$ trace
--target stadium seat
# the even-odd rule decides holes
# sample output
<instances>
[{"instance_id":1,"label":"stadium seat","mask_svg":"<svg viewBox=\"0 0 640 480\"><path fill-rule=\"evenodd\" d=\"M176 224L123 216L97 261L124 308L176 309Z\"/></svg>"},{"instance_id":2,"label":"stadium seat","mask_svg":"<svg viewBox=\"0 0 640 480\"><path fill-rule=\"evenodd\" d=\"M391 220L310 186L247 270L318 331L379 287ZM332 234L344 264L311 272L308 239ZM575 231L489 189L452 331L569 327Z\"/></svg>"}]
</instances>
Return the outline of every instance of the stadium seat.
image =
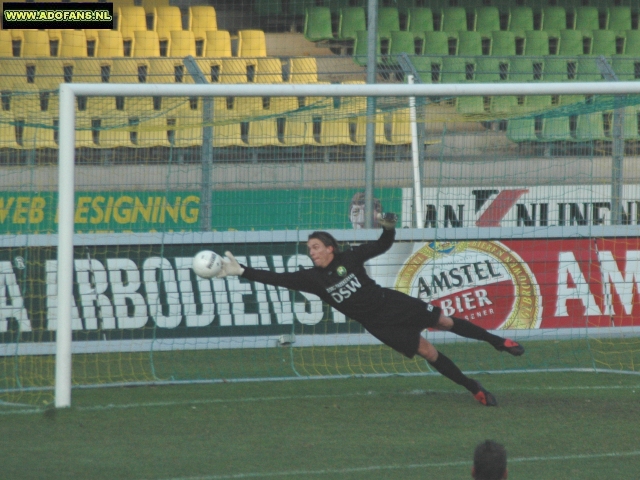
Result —
<instances>
[{"instance_id":1,"label":"stadium seat","mask_svg":"<svg viewBox=\"0 0 640 480\"><path fill-rule=\"evenodd\" d=\"M96 57L101 57L105 58L114 57L124 57L123 38L121 32L113 30L98 30L98 39L96 51Z\"/></svg>"},{"instance_id":2,"label":"stadium seat","mask_svg":"<svg viewBox=\"0 0 640 480\"><path fill-rule=\"evenodd\" d=\"M110 63L108 83L145 83L148 69L148 65L144 59L114 58ZM141 64L136 60L142 60Z\"/></svg>"},{"instance_id":3,"label":"stadium seat","mask_svg":"<svg viewBox=\"0 0 640 480\"><path fill-rule=\"evenodd\" d=\"M200 124L202 120L201 114L199 115L181 116L176 119L176 127L174 135L174 147L193 147L202 145L203 138L202 125ZM215 137L217 127L213 127Z\"/></svg>"},{"instance_id":4,"label":"stadium seat","mask_svg":"<svg viewBox=\"0 0 640 480\"><path fill-rule=\"evenodd\" d=\"M267 56L265 35L263 30L238 30L238 57L265 57Z\"/></svg>"},{"instance_id":5,"label":"stadium seat","mask_svg":"<svg viewBox=\"0 0 640 480\"><path fill-rule=\"evenodd\" d=\"M626 31L632 29L632 17L631 8L628 6L618 6L614 7L607 8L607 29L613 31L618 35L624 35Z\"/></svg>"},{"instance_id":6,"label":"stadium seat","mask_svg":"<svg viewBox=\"0 0 640 480\"><path fill-rule=\"evenodd\" d=\"M489 106L489 110L492 114L510 116L515 115L522 111L523 111L523 106L519 104L517 96L493 96L490 100Z\"/></svg>"},{"instance_id":7,"label":"stadium seat","mask_svg":"<svg viewBox=\"0 0 640 480\"><path fill-rule=\"evenodd\" d=\"M87 39L84 31L80 30L63 30L61 33L61 38L59 50L59 57L87 57Z\"/></svg>"},{"instance_id":8,"label":"stadium seat","mask_svg":"<svg viewBox=\"0 0 640 480\"><path fill-rule=\"evenodd\" d=\"M318 83L318 74L317 61L315 57L295 58L291 57L289 61L289 83Z\"/></svg>"},{"instance_id":9,"label":"stadium seat","mask_svg":"<svg viewBox=\"0 0 640 480\"><path fill-rule=\"evenodd\" d=\"M313 130L313 123L309 121L302 121L295 118L285 117L283 123L283 141L286 146L293 146L312 145L316 143L314 139Z\"/></svg>"},{"instance_id":10,"label":"stadium seat","mask_svg":"<svg viewBox=\"0 0 640 480\"><path fill-rule=\"evenodd\" d=\"M626 107L624 111L624 118L623 123L624 127L623 136L625 140L631 140L640 141L640 119L639 117L640 113L637 106L633 106L631 107Z\"/></svg>"},{"instance_id":11,"label":"stadium seat","mask_svg":"<svg viewBox=\"0 0 640 480\"><path fill-rule=\"evenodd\" d=\"M378 10L378 35L382 38L387 39L391 38L391 32L400 31L400 21L398 9L393 7L380 7Z\"/></svg>"},{"instance_id":12,"label":"stadium seat","mask_svg":"<svg viewBox=\"0 0 640 480\"><path fill-rule=\"evenodd\" d=\"M421 56L416 56L411 58L412 63L418 74L420 78L420 83L432 83L434 67L438 69L438 76L439 74L441 62L441 57Z\"/></svg>"},{"instance_id":13,"label":"stadium seat","mask_svg":"<svg viewBox=\"0 0 640 480\"><path fill-rule=\"evenodd\" d=\"M617 35L615 31L611 30L597 30L593 32L591 45L592 43L591 55L601 55L608 56L615 55L617 53L617 47L616 43L617 39Z\"/></svg>"},{"instance_id":14,"label":"stadium seat","mask_svg":"<svg viewBox=\"0 0 640 480\"><path fill-rule=\"evenodd\" d=\"M149 58L144 61L148 64L147 83L163 83L167 84L172 83L193 83L192 78L186 70L180 59Z\"/></svg>"},{"instance_id":15,"label":"stadium seat","mask_svg":"<svg viewBox=\"0 0 640 480\"><path fill-rule=\"evenodd\" d=\"M363 66L367 64L368 60L368 34L369 32L365 30L360 31L356 32L356 36L354 44L354 48L353 59L356 64ZM381 42L380 37L377 37L376 54L379 62L381 54Z\"/></svg>"},{"instance_id":16,"label":"stadium seat","mask_svg":"<svg viewBox=\"0 0 640 480\"><path fill-rule=\"evenodd\" d=\"M397 55L404 53L411 55L416 55L416 48L414 34L413 32L405 31L392 31L389 44L389 54L392 58Z\"/></svg>"},{"instance_id":17,"label":"stadium seat","mask_svg":"<svg viewBox=\"0 0 640 480\"><path fill-rule=\"evenodd\" d=\"M212 31L206 31L204 50L204 57L218 58L221 57L223 58L232 56L231 38L229 32L225 30L216 30Z\"/></svg>"},{"instance_id":18,"label":"stadium seat","mask_svg":"<svg viewBox=\"0 0 640 480\"><path fill-rule=\"evenodd\" d=\"M161 6L155 8L155 30L158 36L160 43L161 56L167 56L170 48L171 32L183 30L182 19L182 15L179 7L175 6Z\"/></svg>"},{"instance_id":19,"label":"stadium seat","mask_svg":"<svg viewBox=\"0 0 640 480\"><path fill-rule=\"evenodd\" d=\"M583 34L581 30L573 30L565 29L560 31L559 36L558 51L558 55L563 56L573 56L589 53L584 51Z\"/></svg>"},{"instance_id":20,"label":"stadium seat","mask_svg":"<svg viewBox=\"0 0 640 480\"><path fill-rule=\"evenodd\" d=\"M265 118L267 119L252 120L248 123L247 142L249 146L257 147L258 146L283 146L278 137L278 131L277 120L274 118Z\"/></svg>"},{"instance_id":21,"label":"stadium seat","mask_svg":"<svg viewBox=\"0 0 640 480\"><path fill-rule=\"evenodd\" d=\"M592 34L590 32L600 29L599 11L597 7L591 6L579 6L575 8L574 30L582 31L584 35Z\"/></svg>"},{"instance_id":22,"label":"stadium seat","mask_svg":"<svg viewBox=\"0 0 640 480\"><path fill-rule=\"evenodd\" d=\"M517 56L510 59L509 80L515 82L532 82L541 80L544 69L544 57Z\"/></svg>"},{"instance_id":23,"label":"stadium seat","mask_svg":"<svg viewBox=\"0 0 640 480\"><path fill-rule=\"evenodd\" d=\"M76 83L98 83L102 82L102 67L104 63L100 59L92 58L80 58L75 60L75 64L73 74L73 81Z\"/></svg>"},{"instance_id":24,"label":"stadium seat","mask_svg":"<svg viewBox=\"0 0 640 480\"><path fill-rule=\"evenodd\" d=\"M0 111L0 148L5 148L16 149L20 148L16 138L16 130L15 121L13 115L3 111Z\"/></svg>"},{"instance_id":25,"label":"stadium seat","mask_svg":"<svg viewBox=\"0 0 640 480\"><path fill-rule=\"evenodd\" d=\"M358 127L357 121L344 118L339 119L321 119L320 128L319 143L324 146L347 145L352 145L358 143L354 132Z\"/></svg>"},{"instance_id":26,"label":"stadium seat","mask_svg":"<svg viewBox=\"0 0 640 480\"><path fill-rule=\"evenodd\" d=\"M491 32L498 31L500 30L500 13L498 8L494 6L482 6L476 8L474 14L474 31L481 32L487 34L491 34Z\"/></svg>"},{"instance_id":27,"label":"stadium seat","mask_svg":"<svg viewBox=\"0 0 640 480\"><path fill-rule=\"evenodd\" d=\"M39 148L47 148L58 149L57 136L58 117L53 115L40 113L36 115L31 115L26 118L22 132L21 147L26 149Z\"/></svg>"},{"instance_id":28,"label":"stadium seat","mask_svg":"<svg viewBox=\"0 0 640 480\"><path fill-rule=\"evenodd\" d=\"M111 114L99 117L98 132L97 138L99 147L104 148L131 147L135 146L132 142L132 127L134 124L126 113L122 112L109 112Z\"/></svg>"},{"instance_id":29,"label":"stadium seat","mask_svg":"<svg viewBox=\"0 0 640 480\"><path fill-rule=\"evenodd\" d=\"M515 143L530 142L536 142L538 139L535 126L535 119L531 118L525 118L523 119L509 119L507 122L507 126L506 135L508 139Z\"/></svg>"},{"instance_id":30,"label":"stadium seat","mask_svg":"<svg viewBox=\"0 0 640 480\"><path fill-rule=\"evenodd\" d=\"M425 37L423 51L424 55L437 56L446 56L450 54L449 45L449 37L446 32L438 31L428 31L424 33Z\"/></svg>"},{"instance_id":31,"label":"stadium seat","mask_svg":"<svg viewBox=\"0 0 640 480\"><path fill-rule=\"evenodd\" d=\"M134 39L134 32L139 31L147 31L147 26L145 9L140 6L128 6L126 7L121 7L118 24L118 29L121 33L124 41L130 41Z\"/></svg>"},{"instance_id":32,"label":"stadium seat","mask_svg":"<svg viewBox=\"0 0 640 480\"><path fill-rule=\"evenodd\" d=\"M482 35L480 32L470 31L460 31L458 34L458 47L457 54L461 56L480 56L483 54L482 41Z\"/></svg>"},{"instance_id":33,"label":"stadium seat","mask_svg":"<svg viewBox=\"0 0 640 480\"><path fill-rule=\"evenodd\" d=\"M23 57L50 57L50 41L48 33L46 31L36 30L25 30L23 33L22 54Z\"/></svg>"},{"instance_id":34,"label":"stadium seat","mask_svg":"<svg viewBox=\"0 0 640 480\"><path fill-rule=\"evenodd\" d=\"M194 33L191 31L185 30L171 31L171 38L169 56L174 57L185 57L189 55L196 57L196 46Z\"/></svg>"},{"instance_id":35,"label":"stadium seat","mask_svg":"<svg viewBox=\"0 0 640 480\"><path fill-rule=\"evenodd\" d=\"M255 76L255 83L263 83L267 84L278 83L283 83L282 66L282 61L278 58L259 58L256 63Z\"/></svg>"},{"instance_id":36,"label":"stadium seat","mask_svg":"<svg viewBox=\"0 0 640 480\"><path fill-rule=\"evenodd\" d=\"M594 112L592 113L577 115L575 137L576 141L598 141L611 140L605 135L603 113L601 112Z\"/></svg>"},{"instance_id":37,"label":"stadium seat","mask_svg":"<svg viewBox=\"0 0 640 480\"><path fill-rule=\"evenodd\" d=\"M340 10L338 33L338 40L355 40L358 32L367 30L367 27L365 13L365 9L361 7L347 7Z\"/></svg>"},{"instance_id":38,"label":"stadium seat","mask_svg":"<svg viewBox=\"0 0 640 480\"><path fill-rule=\"evenodd\" d=\"M545 59L544 66L544 76L543 74L544 81L561 82L570 80L574 80L577 72L577 60L564 57L549 56Z\"/></svg>"},{"instance_id":39,"label":"stadium seat","mask_svg":"<svg viewBox=\"0 0 640 480\"><path fill-rule=\"evenodd\" d=\"M306 39L313 42L333 39L332 23L331 18L331 10L327 7L308 7L305 16L304 28L303 32Z\"/></svg>"},{"instance_id":40,"label":"stadium seat","mask_svg":"<svg viewBox=\"0 0 640 480\"><path fill-rule=\"evenodd\" d=\"M468 30L467 23L467 16L465 8L461 7L446 7L441 10L441 15L440 30L445 32L454 33Z\"/></svg>"},{"instance_id":41,"label":"stadium seat","mask_svg":"<svg viewBox=\"0 0 640 480\"><path fill-rule=\"evenodd\" d=\"M160 47L158 34L153 31L136 31L134 34L134 40L132 54L133 57L160 57Z\"/></svg>"},{"instance_id":42,"label":"stadium seat","mask_svg":"<svg viewBox=\"0 0 640 480\"><path fill-rule=\"evenodd\" d=\"M47 90L57 90L60 83L67 83L72 81L73 73L73 62L69 59L48 58L50 59L38 58L32 60L28 60L27 67L35 67L35 72L34 82L40 89Z\"/></svg>"},{"instance_id":43,"label":"stadium seat","mask_svg":"<svg viewBox=\"0 0 640 480\"><path fill-rule=\"evenodd\" d=\"M174 139L175 131L175 126L169 125L167 116L161 115L148 118L140 119L135 128L136 134L136 139L135 146L140 147L171 147Z\"/></svg>"},{"instance_id":44,"label":"stadium seat","mask_svg":"<svg viewBox=\"0 0 640 480\"><path fill-rule=\"evenodd\" d=\"M0 29L0 58L7 57L13 57L12 38L11 32L7 30Z\"/></svg>"},{"instance_id":45,"label":"stadium seat","mask_svg":"<svg viewBox=\"0 0 640 480\"><path fill-rule=\"evenodd\" d=\"M549 37L558 38L560 30L563 30L572 27L567 25L567 17L565 8L561 6L547 6L542 8L541 13L541 22L542 30L546 31Z\"/></svg>"},{"instance_id":46,"label":"stadium seat","mask_svg":"<svg viewBox=\"0 0 640 480\"><path fill-rule=\"evenodd\" d=\"M484 97L480 96L461 96L456 99L456 111L461 114L474 115L481 114L485 114Z\"/></svg>"},{"instance_id":47,"label":"stadium seat","mask_svg":"<svg viewBox=\"0 0 640 480\"><path fill-rule=\"evenodd\" d=\"M612 67L616 75L620 81L635 81L640 80L640 59L634 56L621 55L617 55L612 57Z\"/></svg>"},{"instance_id":48,"label":"stadium seat","mask_svg":"<svg viewBox=\"0 0 640 480\"><path fill-rule=\"evenodd\" d=\"M492 39L491 44L491 55L496 56L516 56L516 36L514 31L494 31L491 35Z\"/></svg>"},{"instance_id":49,"label":"stadium seat","mask_svg":"<svg viewBox=\"0 0 640 480\"><path fill-rule=\"evenodd\" d=\"M220 83L248 83L247 64L244 59L236 58L231 58L229 59L222 59L222 72L220 78Z\"/></svg>"},{"instance_id":50,"label":"stadium seat","mask_svg":"<svg viewBox=\"0 0 640 480\"><path fill-rule=\"evenodd\" d=\"M473 78L468 78L469 65L474 66L476 65L470 60L461 57L447 56L442 58L442 68L440 78L441 83L463 83L469 80L473 80Z\"/></svg>"},{"instance_id":51,"label":"stadium seat","mask_svg":"<svg viewBox=\"0 0 640 480\"><path fill-rule=\"evenodd\" d=\"M429 32L434 30L433 17L433 13L430 8L422 7L417 7L408 9L407 18L407 30L412 32L416 38L421 38L424 36L424 32Z\"/></svg>"},{"instance_id":52,"label":"stadium seat","mask_svg":"<svg viewBox=\"0 0 640 480\"><path fill-rule=\"evenodd\" d=\"M508 30L514 33L517 38L525 38L525 32L534 30L534 17L532 8L527 6L517 6L509 8L509 25Z\"/></svg>"},{"instance_id":53,"label":"stadium seat","mask_svg":"<svg viewBox=\"0 0 640 480\"><path fill-rule=\"evenodd\" d=\"M568 141L574 140L571 134L570 120L568 116L561 116L563 117L542 118L542 130L540 136L540 140L545 142Z\"/></svg>"},{"instance_id":54,"label":"stadium seat","mask_svg":"<svg viewBox=\"0 0 640 480\"><path fill-rule=\"evenodd\" d=\"M547 56L550 54L549 41L549 34L545 31L539 31L534 30L525 32L524 49L524 55L529 56Z\"/></svg>"},{"instance_id":55,"label":"stadium seat","mask_svg":"<svg viewBox=\"0 0 640 480\"><path fill-rule=\"evenodd\" d=\"M286 10L286 14L298 17L306 17L306 13L308 9L316 7L316 0L289 0L288 5ZM327 4L326 8L329 8Z\"/></svg>"},{"instance_id":56,"label":"stadium seat","mask_svg":"<svg viewBox=\"0 0 640 480\"><path fill-rule=\"evenodd\" d=\"M510 64L507 57L501 58L484 56L475 59L476 68L475 73L475 80L480 83L506 81L508 78Z\"/></svg>"},{"instance_id":57,"label":"stadium seat","mask_svg":"<svg viewBox=\"0 0 640 480\"><path fill-rule=\"evenodd\" d=\"M629 30L626 32L625 41L624 54L629 55L637 56L640 51L640 30Z\"/></svg>"},{"instance_id":58,"label":"stadium seat","mask_svg":"<svg viewBox=\"0 0 640 480\"><path fill-rule=\"evenodd\" d=\"M235 123L213 125L213 146L218 148L234 146L244 146L248 145L242 140L242 129L240 121Z\"/></svg>"}]
</instances>

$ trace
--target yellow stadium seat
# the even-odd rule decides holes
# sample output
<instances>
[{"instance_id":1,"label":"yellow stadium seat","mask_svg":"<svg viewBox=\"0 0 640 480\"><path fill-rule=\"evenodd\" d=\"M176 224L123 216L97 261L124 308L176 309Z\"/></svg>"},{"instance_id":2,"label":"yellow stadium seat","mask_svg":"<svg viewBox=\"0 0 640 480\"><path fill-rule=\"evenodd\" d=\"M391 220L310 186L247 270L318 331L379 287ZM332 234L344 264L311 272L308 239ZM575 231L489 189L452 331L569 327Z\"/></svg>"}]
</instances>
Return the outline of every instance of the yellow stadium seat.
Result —
<instances>
[{"instance_id":1,"label":"yellow stadium seat","mask_svg":"<svg viewBox=\"0 0 640 480\"><path fill-rule=\"evenodd\" d=\"M189 55L196 56L196 47L195 38L193 32L184 30L180 31L171 31L171 39L169 56L174 57L185 57Z\"/></svg>"},{"instance_id":2,"label":"yellow stadium seat","mask_svg":"<svg viewBox=\"0 0 640 480\"><path fill-rule=\"evenodd\" d=\"M206 31L213 31L217 30L217 18L215 9L213 6L203 5L194 5L190 7L190 29L194 34L195 40L206 40Z\"/></svg>"},{"instance_id":3,"label":"yellow stadium seat","mask_svg":"<svg viewBox=\"0 0 640 480\"><path fill-rule=\"evenodd\" d=\"M274 118L266 118L268 119L253 120L249 122L248 129L247 142L249 146L282 146L283 144L278 140L277 120Z\"/></svg>"},{"instance_id":4,"label":"yellow stadium seat","mask_svg":"<svg viewBox=\"0 0 640 480\"><path fill-rule=\"evenodd\" d=\"M17 142L16 137L16 128L14 124L15 123L13 115L9 114L6 112L0 111L0 148L7 148L16 149L21 147Z\"/></svg>"},{"instance_id":5,"label":"yellow stadium seat","mask_svg":"<svg viewBox=\"0 0 640 480\"><path fill-rule=\"evenodd\" d=\"M142 59L128 59L126 58L118 59L117 58L112 60L110 67L109 83L145 83L148 70L148 64Z\"/></svg>"},{"instance_id":6,"label":"yellow stadium seat","mask_svg":"<svg viewBox=\"0 0 640 480\"><path fill-rule=\"evenodd\" d=\"M64 60L54 58L50 59L39 59L27 60L25 65L27 69L34 68L34 83L40 88L47 90L57 90L60 83L67 83L73 81L73 72L74 64L72 60L68 59Z\"/></svg>"},{"instance_id":7,"label":"yellow stadium seat","mask_svg":"<svg viewBox=\"0 0 640 480\"><path fill-rule=\"evenodd\" d=\"M102 66L108 66L105 62L99 59L91 58L80 58L75 60L75 64L73 74L73 83L98 83L102 82Z\"/></svg>"},{"instance_id":8,"label":"yellow stadium seat","mask_svg":"<svg viewBox=\"0 0 640 480\"><path fill-rule=\"evenodd\" d=\"M238 30L238 57L263 57L267 56L265 35L263 30Z\"/></svg>"},{"instance_id":9,"label":"yellow stadium seat","mask_svg":"<svg viewBox=\"0 0 640 480\"><path fill-rule=\"evenodd\" d=\"M0 29L0 58L5 57L13 57L12 38L11 32L8 30L4 30Z\"/></svg>"},{"instance_id":10,"label":"yellow stadium seat","mask_svg":"<svg viewBox=\"0 0 640 480\"><path fill-rule=\"evenodd\" d=\"M23 33L22 54L23 57L50 57L50 42L48 33L46 31L36 30L25 30Z\"/></svg>"},{"instance_id":11,"label":"yellow stadium seat","mask_svg":"<svg viewBox=\"0 0 640 480\"><path fill-rule=\"evenodd\" d=\"M61 33L59 52L59 57L87 57L87 38L84 31L80 30L62 30Z\"/></svg>"},{"instance_id":12,"label":"yellow stadium seat","mask_svg":"<svg viewBox=\"0 0 640 480\"><path fill-rule=\"evenodd\" d=\"M216 58L221 57L232 57L231 40L229 32L225 30L216 30L214 31L207 31L206 33L204 49L204 56Z\"/></svg>"},{"instance_id":13,"label":"yellow stadium seat","mask_svg":"<svg viewBox=\"0 0 640 480\"><path fill-rule=\"evenodd\" d=\"M124 6L120 8L118 24L118 30L121 32L123 40L128 41L134 39L134 32L139 31L147 31L147 26L145 9L140 6Z\"/></svg>"},{"instance_id":14,"label":"yellow stadium seat","mask_svg":"<svg viewBox=\"0 0 640 480\"><path fill-rule=\"evenodd\" d=\"M27 149L36 148L49 148L58 149L57 136L57 130L58 120L54 115L40 113L38 116L26 117L22 135L22 147Z\"/></svg>"},{"instance_id":15,"label":"yellow stadium seat","mask_svg":"<svg viewBox=\"0 0 640 480\"><path fill-rule=\"evenodd\" d=\"M113 30L98 30L98 39L96 53L96 57L102 57L106 58L111 57L124 57L123 38L121 32Z\"/></svg>"},{"instance_id":16,"label":"yellow stadium seat","mask_svg":"<svg viewBox=\"0 0 640 480\"><path fill-rule=\"evenodd\" d=\"M282 74L282 64L279 58L261 58L256 61L255 83L282 83L283 79Z\"/></svg>"},{"instance_id":17,"label":"yellow stadium seat","mask_svg":"<svg viewBox=\"0 0 640 480\"><path fill-rule=\"evenodd\" d=\"M318 143L314 141L313 123L310 121L302 121L287 117L282 120L284 120L283 131L283 141L286 146L291 146L312 145Z\"/></svg>"},{"instance_id":18,"label":"yellow stadium seat","mask_svg":"<svg viewBox=\"0 0 640 480\"><path fill-rule=\"evenodd\" d=\"M170 5L170 0L142 0L142 6L147 14L153 14L155 10L159 7L165 7Z\"/></svg>"},{"instance_id":19,"label":"yellow stadium seat","mask_svg":"<svg viewBox=\"0 0 640 480\"><path fill-rule=\"evenodd\" d=\"M243 146L248 146L242 139L241 122L234 122L236 123L220 124L214 125L213 130L213 146L216 147Z\"/></svg>"},{"instance_id":20,"label":"yellow stadium seat","mask_svg":"<svg viewBox=\"0 0 640 480\"><path fill-rule=\"evenodd\" d=\"M159 6L155 8L155 30L158 34L159 40L169 40L171 36L171 31L179 31L183 30L182 21L182 15L179 7L175 6Z\"/></svg>"},{"instance_id":21,"label":"yellow stadium seat","mask_svg":"<svg viewBox=\"0 0 640 480\"><path fill-rule=\"evenodd\" d=\"M164 114L160 116L142 119L136 124L136 141L135 145L138 147L155 147L159 146L166 147L171 147L173 141L175 129L175 125L169 125L168 119Z\"/></svg>"},{"instance_id":22,"label":"yellow stadium seat","mask_svg":"<svg viewBox=\"0 0 640 480\"><path fill-rule=\"evenodd\" d=\"M97 129L94 134L94 120L96 123L100 120L96 116L95 120L91 115L76 115L75 132L75 148L94 148L98 147L97 140Z\"/></svg>"},{"instance_id":23,"label":"yellow stadium seat","mask_svg":"<svg viewBox=\"0 0 640 480\"><path fill-rule=\"evenodd\" d=\"M110 114L99 117L99 121L98 146L104 148L129 147L134 146L131 133L134 129L130 118L125 112L111 112Z\"/></svg>"},{"instance_id":24,"label":"yellow stadium seat","mask_svg":"<svg viewBox=\"0 0 640 480\"><path fill-rule=\"evenodd\" d=\"M292 83L302 83L306 84L318 82L318 71L316 58L312 57L308 57L306 58L291 58L289 61L289 81Z\"/></svg>"},{"instance_id":25,"label":"yellow stadium seat","mask_svg":"<svg viewBox=\"0 0 640 480\"><path fill-rule=\"evenodd\" d=\"M134 34L134 40L132 54L133 57L160 57L160 47L158 34L153 31L136 31Z\"/></svg>"},{"instance_id":26,"label":"yellow stadium seat","mask_svg":"<svg viewBox=\"0 0 640 480\"><path fill-rule=\"evenodd\" d=\"M207 80L211 83L247 83L247 66L244 59L229 59L209 58L197 59L197 65L204 74Z\"/></svg>"},{"instance_id":27,"label":"yellow stadium seat","mask_svg":"<svg viewBox=\"0 0 640 480\"><path fill-rule=\"evenodd\" d=\"M357 124L355 120L344 118L334 120L332 119L327 120L322 119L320 127L320 144L325 146L340 145L352 145L356 143L355 138L355 131L357 128Z\"/></svg>"}]
</instances>

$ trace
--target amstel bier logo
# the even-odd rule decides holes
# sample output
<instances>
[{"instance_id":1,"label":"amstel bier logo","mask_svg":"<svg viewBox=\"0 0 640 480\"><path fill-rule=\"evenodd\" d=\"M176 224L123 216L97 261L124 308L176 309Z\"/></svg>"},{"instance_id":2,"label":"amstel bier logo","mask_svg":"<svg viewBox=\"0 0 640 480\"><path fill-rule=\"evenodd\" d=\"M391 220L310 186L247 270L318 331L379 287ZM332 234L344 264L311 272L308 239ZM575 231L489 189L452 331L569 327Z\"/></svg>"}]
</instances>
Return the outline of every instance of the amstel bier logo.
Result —
<instances>
[{"instance_id":1,"label":"amstel bier logo","mask_svg":"<svg viewBox=\"0 0 640 480\"><path fill-rule=\"evenodd\" d=\"M464 318L488 329L527 329L539 327L542 311L539 289L534 276L524 261L514 252L498 241L466 241L462 242L432 242L424 245L409 257L396 277L395 289L440 307L446 315Z\"/></svg>"}]
</instances>

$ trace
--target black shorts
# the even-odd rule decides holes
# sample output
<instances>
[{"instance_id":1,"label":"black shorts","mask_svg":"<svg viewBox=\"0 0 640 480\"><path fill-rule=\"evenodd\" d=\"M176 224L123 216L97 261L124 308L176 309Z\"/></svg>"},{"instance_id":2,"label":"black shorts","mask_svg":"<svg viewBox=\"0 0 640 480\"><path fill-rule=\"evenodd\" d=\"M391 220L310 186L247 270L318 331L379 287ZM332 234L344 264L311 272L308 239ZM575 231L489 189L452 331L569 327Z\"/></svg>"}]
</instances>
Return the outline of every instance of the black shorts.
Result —
<instances>
[{"instance_id":1,"label":"black shorts","mask_svg":"<svg viewBox=\"0 0 640 480\"><path fill-rule=\"evenodd\" d=\"M414 357L418 350L421 332L436 325L440 317L441 309L436 306L393 290L385 289L385 307L379 314L372 318L358 320L372 335L388 346L409 358Z\"/></svg>"}]
</instances>

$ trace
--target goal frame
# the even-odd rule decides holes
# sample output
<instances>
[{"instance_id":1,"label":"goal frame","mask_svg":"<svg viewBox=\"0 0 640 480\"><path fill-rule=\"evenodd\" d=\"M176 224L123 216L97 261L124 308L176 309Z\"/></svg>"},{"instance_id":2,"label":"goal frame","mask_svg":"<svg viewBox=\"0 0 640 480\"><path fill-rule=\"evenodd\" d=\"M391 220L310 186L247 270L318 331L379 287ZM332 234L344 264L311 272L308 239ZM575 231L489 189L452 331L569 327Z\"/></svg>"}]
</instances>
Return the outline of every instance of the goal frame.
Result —
<instances>
[{"instance_id":1,"label":"goal frame","mask_svg":"<svg viewBox=\"0 0 640 480\"><path fill-rule=\"evenodd\" d=\"M543 95L617 95L640 94L640 82L581 82L555 83L488 83L466 84L376 84L350 85L286 84L226 84L222 85L184 84L130 84L62 83L59 88L59 142L58 171L59 215L57 255L58 261L58 292L55 376L55 407L60 408L71 407L71 352L72 334L71 323L73 283L74 216L75 190L75 113L76 96L104 97L111 96L140 97L147 96L189 97L235 97L239 96L260 97L293 97L316 96L339 97L443 97L476 96Z\"/></svg>"}]
</instances>

